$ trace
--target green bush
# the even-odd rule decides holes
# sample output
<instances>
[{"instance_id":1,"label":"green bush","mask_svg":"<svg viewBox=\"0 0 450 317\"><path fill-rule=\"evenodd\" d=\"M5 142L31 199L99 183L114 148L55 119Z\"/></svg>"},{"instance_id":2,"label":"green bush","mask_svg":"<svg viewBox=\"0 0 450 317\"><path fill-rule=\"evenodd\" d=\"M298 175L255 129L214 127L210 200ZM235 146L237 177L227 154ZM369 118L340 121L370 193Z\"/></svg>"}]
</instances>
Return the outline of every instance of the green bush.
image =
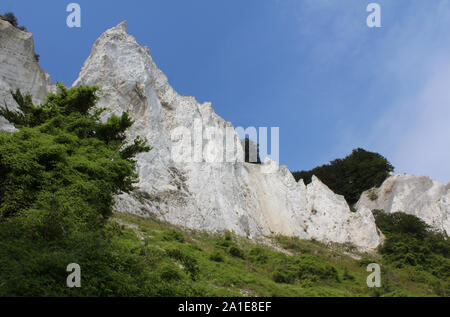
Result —
<instances>
[{"instance_id":1,"label":"green bush","mask_svg":"<svg viewBox=\"0 0 450 317\"><path fill-rule=\"evenodd\" d=\"M233 257L244 258L244 253L233 240L232 237L231 233L227 232L226 231L223 238L216 241L216 247L217 247L224 250L229 254L233 256Z\"/></svg>"},{"instance_id":2,"label":"green bush","mask_svg":"<svg viewBox=\"0 0 450 317\"><path fill-rule=\"evenodd\" d=\"M318 280L332 280L339 281L338 273L335 267L330 264L323 261L320 261L312 256L308 255L302 255L296 259L293 266L296 272L299 279Z\"/></svg>"},{"instance_id":3,"label":"green bush","mask_svg":"<svg viewBox=\"0 0 450 317\"><path fill-rule=\"evenodd\" d=\"M171 229L163 232L162 237L163 240L168 241L177 241L181 243L185 242L185 240L184 236L182 232Z\"/></svg>"},{"instance_id":4,"label":"green bush","mask_svg":"<svg viewBox=\"0 0 450 317\"><path fill-rule=\"evenodd\" d=\"M232 234L228 231L227 230L224 234L224 240L227 241L232 241Z\"/></svg>"},{"instance_id":5,"label":"green bush","mask_svg":"<svg viewBox=\"0 0 450 317\"><path fill-rule=\"evenodd\" d=\"M165 265L162 265L160 269L159 268L161 278L165 281L168 282L173 281L177 281L182 279L182 277L179 270L172 264L173 265L167 264L163 264Z\"/></svg>"},{"instance_id":6,"label":"green bush","mask_svg":"<svg viewBox=\"0 0 450 317\"><path fill-rule=\"evenodd\" d=\"M373 213L376 220L376 224L381 231L386 234L405 234L413 237L419 239L423 239L429 235L430 226L429 226L422 220L414 215L406 214L402 212L397 212L389 214L379 210L374 210Z\"/></svg>"},{"instance_id":7,"label":"green bush","mask_svg":"<svg viewBox=\"0 0 450 317\"><path fill-rule=\"evenodd\" d=\"M388 214L378 210L373 210L377 226L386 235L386 239L384 243L380 248L380 252L383 256L383 260L397 268L410 267L419 267L437 277L449 280L450 264L449 252L450 248L450 242L446 235L432 231L428 225L423 221L415 216L399 212Z\"/></svg>"},{"instance_id":8,"label":"green bush","mask_svg":"<svg viewBox=\"0 0 450 317\"><path fill-rule=\"evenodd\" d=\"M260 263L261 264L265 264L268 262L269 258L267 253L264 249L260 247L255 247L257 248L252 248L249 253L249 259L250 259L254 262Z\"/></svg>"},{"instance_id":9,"label":"green bush","mask_svg":"<svg viewBox=\"0 0 450 317\"><path fill-rule=\"evenodd\" d=\"M307 251L303 245L298 237L291 237L279 235L275 236L277 242L284 248L288 250L303 252Z\"/></svg>"},{"instance_id":10,"label":"green bush","mask_svg":"<svg viewBox=\"0 0 450 317\"><path fill-rule=\"evenodd\" d=\"M233 256L236 257L244 259L244 253L241 249L236 246L233 245L228 248L228 253Z\"/></svg>"},{"instance_id":11,"label":"green bush","mask_svg":"<svg viewBox=\"0 0 450 317\"><path fill-rule=\"evenodd\" d=\"M355 278L352 274L351 275L347 268L346 266L343 273L343 280L348 280L352 281L356 279Z\"/></svg>"},{"instance_id":12,"label":"green bush","mask_svg":"<svg viewBox=\"0 0 450 317\"><path fill-rule=\"evenodd\" d=\"M294 283L296 278L295 273L295 272L289 270L284 267L277 267L272 274L272 278L275 282L279 283L290 284Z\"/></svg>"},{"instance_id":13,"label":"green bush","mask_svg":"<svg viewBox=\"0 0 450 317\"><path fill-rule=\"evenodd\" d=\"M296 282L304 283L326 281L339 282L340 280L336 268L332 265L315 257L308 255L303 255L301 256L292 258L282 257L278 259L277 264L272 274L272 278L275 282L282 283L292 284Z\"/></svg>"},{"instance_id":14,"label":"green bush","mask_svg":"<svg viewBox=\"0 0 450 317\"><path fill-rule=\"evenodd\" d=\"M217 250L213 252L209 257L210 260L212 261L219 262L223 262L224 260L224 258L223 253Z\"/></svg>"},{"instance_id":15,"label":"green bush","mask_svg":"<svg viewBox=\"0 0 450 317\"><path fill-rule=\"evenodd\" d=\"M224 249L237 245L231 240L221 239L216 242L216 246L220 248L226 248Z\"/></svg>"},{"instance_id":16,"label":"green bush","mask_svg":"<svg viewBox=\"0 0 450 317\"><path fill-rule=\"evenodd\" d=\"M179 249L169 249L171 250L167 250L167 254L172 258L181 262L181 263L184 267L184 269L190 276L192 280L196 280L197 277L199 273L199 269L198 262L195 258Z\"/></svg>"},{"instance_id":17,"label":"green bush","mask_svg":"<svg viewBox=\"0 0 450 317\"><path fill-rule=\"evenodd\" d=\"M371 190L368 194L368 198L372 201L374 201L378 199L378 197L377 193L373 190Z\"/></svg>"}]
</instances>

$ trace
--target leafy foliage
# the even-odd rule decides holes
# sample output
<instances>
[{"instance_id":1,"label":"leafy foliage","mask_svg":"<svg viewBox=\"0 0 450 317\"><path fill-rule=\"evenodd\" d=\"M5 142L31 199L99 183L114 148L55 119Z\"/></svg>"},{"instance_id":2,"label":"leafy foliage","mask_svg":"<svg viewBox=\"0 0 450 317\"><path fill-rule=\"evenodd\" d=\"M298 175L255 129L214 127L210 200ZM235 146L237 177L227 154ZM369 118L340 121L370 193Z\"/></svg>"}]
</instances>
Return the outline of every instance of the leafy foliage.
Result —
<instances>
[{"instance_id":1,"label":"leafy foliage","mask_svg":"<svg viewBox=\"0 0 450 317\"><path fill-rule=\"evenodd\" d=\"M317 176L320 180L336 193L344 196L349 204L355 204L359 199L361 193L371 188L380 186L394 169L387 159L379 154L371 152L359 148L352 151L352 153L343 159L337 159L328 164L317 167L309 171L294 172L292 173L296 180L303 179L305 184L309 184L313 175Z\"/></svg>"},{"instance_id":2,"label":"leafy foliage","mask_svg":"<svg viewBox=\"0 0 450 317\"><path fill-rule=\"evenodd\" d=\"M380 248L380 252L386 262L398 268L409 267L417 268L418 270L427 272L433 276L440 279L440 283L444 284L440 291L450 296L450 242L445 234L432 231L428 225L420 219L414 216L400 212L389 214L383 212L375 209L374 214L377 225L386 236L386 240Z\"/></svg>"},{"instance_id":3,"label":"leafy foliage","mask_svg":"<svg viewBox=\"0 0 450 317\"><path fill-rule=\"evenodd\" d=\"M391 235L398 234L402 234L407 235L413 238L421 240L432 234L430 231L430 226L426 224L423 220L413 215L408 214L401 212L389 213L391 214L386 213L381 210L373 210L374 218L375 216L377 226L385 234Z\"/></svg>"},{"instance_id":4,"label":"leafy foliage","mask_svg":"<svg viewBox=\"0 0 450 317\"><path fill-rule=\"evenodd\" d=\"M68 230L75 222L89 226L101 224L111 213L114 194L131 191L137 178L135 171L135 161L131 158L138 153L149 150L144 141L136 139L133 145L124 146L125 132L133 123L126 112L120 117L113 115L103 124L98 117L103 110L94 108L97 99L95 87L84 87L68 89L59 84L60 93L50 94L44 104L40 106L33 105L30 96L24 96L18 91L13 95L21 111L12 111L7 108L0 110L0 114L10 121L19 131L15 133L0 133L0 219L18 215L30 224L36 220L42 230L32 230L33 234L41 233L56 238Z\"/></svg>"},{"instance_id":5,"label":"leafy foliage","mask_svg":"<svg viewBox=\"0 0 450 317\"><path fill-rule=\"evenodd\" d=\"M125 144L125 131L134 123L126 113L119 117L113 115L104 122L100 121L100 114L105 110L96 108L98 87L83 87L67 89L62 85L58 85L59 93L50 94L42 105L35 107L30 96L23 96L18 90L12 95L20 108L17 112L4 107L0 113L17 128L17 132L0 132L0 263L3 268L0 275L4 288L14 294L20 290L23 282L30 281L30 289L23 289L23 294L53 294L51 290L46 288L66 280L61 278L66 275L65 266L75 261L97 272L102 265L108 267L120 265L118 276L124 280L116 280L114 268L107 269L100 276L110 275L111 282L110 287L133 287L125 284L130 278L130 273L142 268L142 263L138 263L125 253L116 258L113 254L122 247L110 248L113 230L104 226L112 213L115 194L132 190L137 180L135 155L151 149L139 137L130 145ZM92 281L86 291L91 287L99 294L103 294L101 281ZM23 266L27 267L26 271L20 270ZM113 259L112 264L105 265Z\"/></svg>"}]
</instances>

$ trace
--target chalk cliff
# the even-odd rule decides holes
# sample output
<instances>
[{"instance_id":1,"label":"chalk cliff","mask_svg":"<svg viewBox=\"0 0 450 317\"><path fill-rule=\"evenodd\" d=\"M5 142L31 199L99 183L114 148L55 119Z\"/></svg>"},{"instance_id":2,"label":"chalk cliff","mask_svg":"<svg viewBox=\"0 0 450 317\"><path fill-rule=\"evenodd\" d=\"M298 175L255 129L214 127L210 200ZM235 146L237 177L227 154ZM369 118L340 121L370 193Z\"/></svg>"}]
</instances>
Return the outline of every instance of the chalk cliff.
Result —
<instances>
[{"instance_id":1,"label":"chalk cliff","mask_svg":"<svg viewBox=\"0 0 450 317\"><path fill-rule=\"evenodd\" d=\"M450 185L442 185L428 178L408 175L392 175L381 186L364 193L356 206L357 212L352 212L343 197L335 194L315 176L307 187L302 180L296 182L287 167L278 165L268 158L262 165L244 163L242 144L233 126L215 113L210 102L201 104L192 97L178 95L170 85L167 78L154 63L148 48L139 45L134 37L126 33L126 22L105 31L95 43L74 85L98 85L102 90L99 105L118 115L127 110L136 121L129 133L130 139L139 135L147 138L153 150L138 156L139 189L130 194L123 194L117 197L116 210L147 216L151 215L183 227L212 231L231 230L238 234L252 238L277 233L308 239L314 238L323 242L352 243L364 250L375 249L382 241L377 231L371 209L382 209L388 212L402 211L418 216L436 229L450 233ZM16 28L0 18L0 101L14 107L8 91L19 88L24 92L32 94L36 103L41 102L52 88L49 84L49 77L39 66L35 59L32 35ZM0 121L0 129L12 129L4 121Z\"/></svg>"},{"instance_id":2,"label":"chalk cliff","mask_svg":"<svg viewBox=\"0 0 450 317\"><path fill-rule=\"evenodd\" d=\"M240 235L251 237L276 233L339 243L351 242L363 249L374 249L380 242L371 211L365 208L358 213L351 212L343 197L336 195L316 178L306 187L302 181L297 183L287 168L269 160L262 166L242 162L243 150L238 136L231 123L224 120L215 113L210 103L199 104L193 97L180 96L171 87L166 76L159 70L152 59L148 48L140 46L133 37L126 32L126 23L121 24L108 30L97 40L74 85L98 85L103 89L100 105L117 114L127 110L137 122L130 132L130 137L141 136L147 137L154 150L138 156L138 166L140 178L139 189L130 195L125 194L118 197L116 209L142 215L151 214L175 224L190 228L214 231L231 230ZM174 159L174 149L180 148L180 138L192 136L187 142L193 153L198 146L201 150L196 158L194 154L181 161ZM231 133L229 140L234 141L234 152L223 154L224 139L216 135L224 136ZM215 131L212 138L209 131Z\"/></svg>"},{"instance_id":3,"label":"chalk cliff","mask_svg":"<svg viewBox=\"0 0 450 317\"><path fill-rule=\"evenodd\" d=\"M33 101L38 104L45 98L50 88L49 75L44 72L36 61L34 54L34 43L32 34L21 30L13 26L7 21L0 18L0 105L7 104L9 108L14 109L18 106L11 96L10 91L19 89L24 93L30 93L33 97ZM0 129L7 130L11 130L15 129L3 118L0 118Z\"/></svg>"}]
</instances>

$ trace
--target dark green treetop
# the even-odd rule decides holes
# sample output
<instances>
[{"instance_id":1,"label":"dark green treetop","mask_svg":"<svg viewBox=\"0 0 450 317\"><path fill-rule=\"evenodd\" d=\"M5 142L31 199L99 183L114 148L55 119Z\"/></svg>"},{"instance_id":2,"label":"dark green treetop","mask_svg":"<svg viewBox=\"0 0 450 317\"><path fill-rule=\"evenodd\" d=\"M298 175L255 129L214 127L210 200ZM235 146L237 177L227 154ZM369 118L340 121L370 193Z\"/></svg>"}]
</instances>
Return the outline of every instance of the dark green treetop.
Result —
<instances>
[{"instance_id":1,"label":"dark green treetop","mask_svg":"<svg viewBox=\"0 0 450 317\"><path fill-rule=\"evenodd\" d=\"M343 159L337 159L332 161L328 164L320 166L308 171L293 172L293 175L297 181L302 178L306 184L309 184L313 175L317 176L320 180L336 193L344 196L349 204L353 204L357 202L360 197L361 193L371 188L380 186L394 168L386 158L379 154L371 152L359 148L352 151L352 153Z\"/></svg>"}]
</instances>

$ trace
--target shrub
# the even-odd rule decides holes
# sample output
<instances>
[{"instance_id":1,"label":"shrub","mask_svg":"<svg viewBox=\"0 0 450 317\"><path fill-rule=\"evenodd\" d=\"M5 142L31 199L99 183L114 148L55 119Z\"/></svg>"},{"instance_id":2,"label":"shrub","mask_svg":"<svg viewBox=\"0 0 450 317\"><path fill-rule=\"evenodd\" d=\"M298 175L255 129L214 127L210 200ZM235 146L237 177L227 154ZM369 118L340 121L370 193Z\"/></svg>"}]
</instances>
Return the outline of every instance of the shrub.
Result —
<instances>
[{"instance_id":1,"label":"shrub","mask_svg":"<svg viewBox=\"0 0 450 317\"><path fill-rule=\"evenodd\" d=\"M297 237L291 237L279 235L278 234L275 238L276 242L280 244L284 249L303 253L307 253L311 252L311 248L307 246L304 241L301 240ZM310 241L314 243L317 242L313 239Z\"/></svg>"},{"instance_id":2,"label":"shrub","mask_svg":"<svg viewBox=\"0 0 450 317\"><path fill-rule=\"evenodd\" d=\"M395 267L399 268L412 266L419 267L437 277L443 278L448 280L448 273L450 270L450 261L449 257L450 243L447 236L441 233L433 232L427 224L417 217L399 212L388 214L378 210L373 211L377 225L386 236L386 240L380 248L380 252L383 256L384 261L391 264Z\"/></svg>"},{"instance_id":3,"label":"shrub","mask_svg":"<svg viewBox=\"0 0 450 317\"><path fill-rule=\"evenodd\" d=\"M171 229L163 232L162 237L163 240L168 241L177 241L181 243L185 242L185 240L184 236L182 232Z\"/></svg>"},{"instance_id":4,"label":"shrub","mask_svg":"<svg viewBox=\"0 0 450 317\"><path fill-rule=\"evenodd\" d=\"M332 280L339 281L338 273L334 266L326 262L317 259L309 255L303 255L297 258L294 264L294 268L297 274L300 279L307 279L312 281L319 280Z\"/></svg>"},{"instance_id":5,"label":"shrub","mask_svg":"<svg viewBox=\"0 0 450 317\"><path fill-rule=\"evenodd\" d=\"M249 259L250 259L254 262L265 264L267 263L269 258L266 252L263 248L257 247L252 249L251 249L249 253Z\"/></svg>"},{"instance_id":6,"label":"shrub","mask_svg":"<svg viewBox=\"0 0 450 317\"><path fill-rule=\"evenodd\" d=\"M232 234L228 231L227 230L224 234L224 240L228 241L232 241Z\"/></svg>"},{"instance_id":7,"label":"shrub","mask_svg":"<svg viewBox=\"0 0 450 317\"><path fill-rule=\"evenodd\" d=\"M233 245L228 248L228 253L233 256L236 257L244 259L244 253L241 249L234 245Z\"/></svg>"},{"instance_id":8,"label":"shrub","mask_svg":"<svg viewBox=\"0 0 450 317\"><path fill-rule=\"evenodd\" d=\"M160 269L159 271L160 275L163 280L168 282L171 281L177 281L181 279L182 277L181 278L180 272L174 265L164 264Z\"/></svg>"},{"instance_id":9,"label":"shrub","mask_svg":"<svg viewBox=\"0 0 450 317\"><path fill-rule=\"evenodd\" d=\"M272 278L275 282L280 283L291 284L295 282L295 273L286 269L287 268L281 267L277 267L272 274Z\"/></svg>"},{"instance_id":10,"label":"shrub","mask_svg":"<svg viewBox=\"0 0 450 317\"><path fill-rule=\"evenodd\" d=\"M171 250L167 250L167 254L172 258L177 260L181 262L184 267L184 269L190 276L192 280L196 280L197 277L199 272L198 262L195 258L190 255L183 252L179 249L169 249Z\"/></svg>"},{"instance_id":11,"label":"shrub","mask_svg":"<svg viewBox=\"0 0 450 317\"><path fill-rule=\"evenodd\" d=\"M370 190L368 194L368 198L372 201L374 201L378 199L378 195L377 194L374 190Z\"/></svg>"},{"instance_id":12,"label":"shrub","mask_svg":"<svg viewBox=\"0 0 450 317\"><path fill-rule=\"evenodd\" d=\"M355 277L349 273L348 269L347 268L346 266L344 269L343 276L343 280L348 280L352 281L355 280Z\"/></svg>"},{"instance_id":13,"label":"shrub","mask_svg":"<svg viewBox=\"0 0 450 317\"><path fill-rule=\"evenodd\" d=\"M429 229L430 231L430 226L428 225L422 220L414 215L406 214L402 212L397 212L389 214L379 210L374 210L373 212L376 222L376 224L381 231L386 234L406 234L414 237L418 239L424 239L428 234Z\"/></svg>"}]
</instances>

